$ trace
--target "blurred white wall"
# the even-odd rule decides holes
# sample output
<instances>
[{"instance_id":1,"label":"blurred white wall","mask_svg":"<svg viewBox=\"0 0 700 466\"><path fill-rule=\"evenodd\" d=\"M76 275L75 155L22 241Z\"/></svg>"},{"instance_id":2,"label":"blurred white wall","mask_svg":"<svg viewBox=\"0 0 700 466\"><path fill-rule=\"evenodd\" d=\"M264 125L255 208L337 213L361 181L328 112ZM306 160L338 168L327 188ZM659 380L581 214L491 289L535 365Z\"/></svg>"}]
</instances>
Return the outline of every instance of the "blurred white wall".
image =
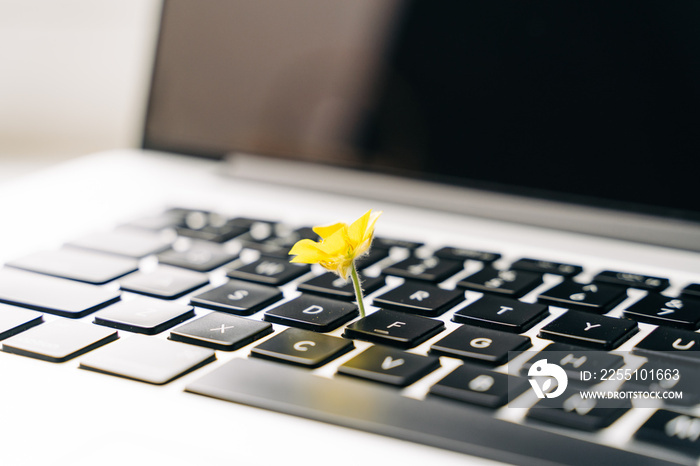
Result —
<instances>
[{"instance_id":1,"label":"blurred white wall","mask_svg":"<svg viewBox=\"0 0 700 466\"><path fill-rule=\"evenodd\" d=\"M138 146L160 10L160 0L0 0L0 177L19 164L29 165L46 163L104 149Z\"/></svg>"}]
</instances>

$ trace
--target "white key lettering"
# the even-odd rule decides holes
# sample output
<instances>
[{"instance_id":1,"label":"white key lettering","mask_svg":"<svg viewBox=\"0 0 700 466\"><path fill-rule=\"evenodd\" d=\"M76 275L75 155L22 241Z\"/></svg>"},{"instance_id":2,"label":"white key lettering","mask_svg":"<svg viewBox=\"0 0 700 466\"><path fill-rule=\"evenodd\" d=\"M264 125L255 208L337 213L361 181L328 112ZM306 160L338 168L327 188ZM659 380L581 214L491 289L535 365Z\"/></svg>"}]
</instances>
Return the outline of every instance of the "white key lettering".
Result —
<instances>
[{"instance_id":1,"label":"white key lettering","mask_svg":"<svg viewBox=\"0 0 700 466\"><path fill-rule=\"evenodd\" d=\"M313 305L303 310L302 313L312 315L318 314L322 312L323 312L324 308L318 305Z\"/></svg>"}]
</instances>

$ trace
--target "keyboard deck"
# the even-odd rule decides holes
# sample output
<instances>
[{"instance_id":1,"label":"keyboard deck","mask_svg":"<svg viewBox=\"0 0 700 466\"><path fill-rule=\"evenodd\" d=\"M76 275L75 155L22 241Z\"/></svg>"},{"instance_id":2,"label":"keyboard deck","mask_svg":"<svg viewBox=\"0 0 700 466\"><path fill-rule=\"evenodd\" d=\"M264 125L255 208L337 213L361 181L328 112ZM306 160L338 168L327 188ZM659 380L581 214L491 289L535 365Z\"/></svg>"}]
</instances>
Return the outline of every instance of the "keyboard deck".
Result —
<instances>
[{"instance_id":1,"label":"keyboard deck","mask_svg":"<svg viewBox=\"0 0 700 466\"><path fill-rule=\"evenodd\" d=\"M0 332L2 351L55 363L78 360L79 368L156 385L168 384L191 372L195 377L184 388L187 392L305 417L480 456L518 464L611 462L617 464L694 464L700 456L697 369L700 345L700 283L678 283L637 270L604 270L590 272L580 265L531 257L503 258L500 253L383 237L380 228L370 253L358 263L370 312L360 319L351 284L315 266L289 264L288 250L301 238L317 239L309 226L288 226L272 220L225 216L210 212L177 208L136 220L111 231L75 239L59 249L39 252L12 260L0 270ZM642 405L634 400L583 400L573 395L540 399L532 392L529 371L543 357L568 371L571 389L595 390L603 373L617 383L615 390L662 393L682 392L683 398L657 399ZM605 432L625 430L626 443L607 442Z\"/></svg>"}]
</instances>

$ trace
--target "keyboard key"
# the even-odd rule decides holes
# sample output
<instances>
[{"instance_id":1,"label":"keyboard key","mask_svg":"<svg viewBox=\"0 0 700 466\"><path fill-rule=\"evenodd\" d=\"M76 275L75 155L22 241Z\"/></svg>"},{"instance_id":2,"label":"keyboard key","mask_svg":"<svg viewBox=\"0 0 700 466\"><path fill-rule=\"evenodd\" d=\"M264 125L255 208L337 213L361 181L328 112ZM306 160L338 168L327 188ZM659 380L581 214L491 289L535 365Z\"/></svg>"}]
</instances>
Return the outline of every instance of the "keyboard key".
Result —
<instances>
[{"instance_id":1,"label":"keyboard key","mask_svg":"<svg viewBox=\"0 0 700 466\"><path fill-rule=\"evenodd\" d=\"M696 299L700 298L700 284L696 283L692 283L684 287L681 291L681 297L686 298Z\"/></svg>"},{"instance_id":2,"label":"keyboard key","mask_svg":"<svg viewBox=\"0 0 700 466\"><path fill-rule=\"evenodd\" d=\"M214 350L141 335L133 335L92 353L81 360L79 368L86 369L159 385L166 384L174 379L205 365L216 359Z\"/></svg>"},{"instance_id":3,"label":"keyboard key","mask_svg":"<svg viewBox=\"0 0 700 466\"><path fill-rule=\"evenodd\" d=\"M430 388L430 394L448 398L489 408L497 408L503 406L529 388L529 384L525 378L494 372L474 364L462 364Z\"/></svg>"},{"instance_id":4,"label":"keyboard key","mask_svg":"<svg viewBox=\"0 0 700 466\"><path fill-rule=\"evenodd\" d=\"M120 292L88 284L74 282L3 267L0 271L0 302L11 304L62 316L75 318L82 317L115 302L120 299Z\"/></svg>"},{"instance_id":5,"label":"keyboard key","mask_svg":"<svg viewBox=\"0 0 700 466\"><path fill-rule=\"evenodd\" d=\"M380 306L389 309L412 313L429 316L437 316L443 313L464 299L464 290L446 290L429 284L407 281L398 287L374 298L373 302L375 306Z\"/></svg>"},{"instance_id":6,"label":"keyboard key","mask_svg":"<svg viewBox=\"0 0 700 466\"><path fill-rule=\"evenodd\" d=\"M522 296L536 287L542 282L542 276L536 273L530 272L510 270L497 270L490 267L486 267L461 281L456 285L469 289L488 293L492 293L514 297L518 297Z\"/></svg>"},{"instance_id":7,"label":"keyboard key","mask_svg":"<svg viewBox=\"0 0 700 466\"><path fill-rule=\"evenodd\" d=\"M204 316L180 326L170 332L170 339L172 340L225 351L234 351L255 341L273 332L271 324L218 312L212 312Z\"/></svg>"},{"instance_id":8,"label":"keyboard key","mask_svg":"<svg viewBox=\"0 0 700 466\"><path fill-rule=\"evenodd\" d=\"M649 294L623 311L625 317L639 321L660 325L664 325L692 330L697 329L700 325L700 301L693 301L692 299L678 298L672 298L656 294Z\"/></svg>"},{"instance_id":9,"label":"keyboard key","mask_svg":"<svg viewBox=\"0 0 700 466\"><path fill-rule=\"evenodd\" d=\"M700 454L700 418L694 416L672 412L667 410L658 410L647 420L635 434L635 438L642 441L649 442L674 451L680 451L690 455L696 459Z\"/></svg>"},{"instance_id":10,"label":"keyboard key","mask_svg":"<svg viewBox=\"0 0 700 466\"><path fill-rule=\"evenodd\" d=\"M565 276L566 277L572 277L580 274L583 270L582 266L554 262L527 258L522 258L510 265L512 269L536 272L539 273L547 273Z\"/></svg>"},{"instance_id":11,"label":"keyboard key","mask_svg":"<svg viewBox=\"0 0 700 466\"><path fill-rule=\"evenodd\" d=\"M262 255L284 259L289 259L289 251L295 243L302 239L310 239L317 242L320 238L310 227L303 227L292 231L284 230L281 225L277 225L272 231L272 234L263 241L254 241L252 235L244 240L246 247L258 250Z\"/></svg>"},{"instance_id":12,"label":"keyboard key","mask_svg":"<svg viewBox=\"0 0 700 466\"><path fill-rule=\"evenodd\" d=\"M611 285L599 284L581 284L570 281L564 281L558 285L544 292L538 297L538 301L546 304L578 310L596 312L602 314L608 312L627 297L625 289Z\"/></svg>"},{"instance_id":13,"label":"keyboard key","mask_svg":"<svg viewBox=\"0 0 700 466\"><path fill-rule=\"evenodd\" d=\"M283 296L279 289L238 280L230 280L226 283L216 288L211 289L192 298L190 301L193 305L239 315L249 315L253 314L275 302L280 300Z\"/></svg>"},{"instance_id":14,"label":"keyboard key","mask_svg":"<svg viewBox=\"0 0 700 466\"><path fill-rule=\"evenodd\" d=\"M547 346L539 353L534 354L532 358L525 362L521 371L523 375L527 375L529 368L538 360L545 358L551 363L561 366L566 372L570 380L580 380L581 376L581 372L599 373L604 369L616 369L624 365L624 358L619 355L569 345L560 343L554 343ZM591 384L597 381L591 380Z\"/></svg>"},{"instance_id":15,"label":"keyboard key","mask_svg":"<svg viewBox=\"0 0 700 466\"><path fill-rule=\"evenodd\" d=\"M112 231L95 233L89 235L67 243L70 246L135 258L141 258L152 254L156 254L169 248L173 239L158 233L127 228L121 228Z\"/></svg>"},{"instance_id":16,"label":"keyboard key","mask_svg":"<svg viewBox=\"0 0 700 466\"><path fill-rule=\"evenodd\" d=\"M317 332L328 332L338 327L359 315L358 307L352 303L308 295L302 295L265 312L264 320L279 324L300 328Z\"/></svg>"},{"instance_id":17,"label":"keyboard key","mask_svg":"<svg viewBox=\"0 0 700 466\"><path fill-rule=\"evenodd\" d=\"M64 362L113 341L118 338L117 332L114 330L73 320L61 319L39 325L7 339L3 341L2 350L9 353L17 354L56 363Z\"/></svg>"},{"instance_id":18,"label":"keyboard key","mask_svg":"<svg viewBox=\"0 0 700 466\"><path fill-rule=\"evenodd\" d=\"M203 274L187 270L164 266L161 266L155 270L150 272L140 272L130 276L121 281L120 284L122 290L128 291L165 299L176 299L208 283L208 277Z\"/></svg>"},{"instance_id":19,"label":"keyboard key","mask_svg":"<svg viewBox=\"0 0 700 466\"><path fill-rule=\"evenodd\" d=\"M236 259L237 255L229 252L219 244L200 241L190 243L185 249L171 249L158 255L158 261L163 264L171 265L201 272L207 272L224 265Z\"/></svg>"},{"instance_id":20,"label":"keyboard key","mask_svg":"<svg viewBox=\"0 0 700 466\"><path fill-rule=\"evenodd\" d=\"M139 297L128 301L122 301L100 311L95 315L94 322L96 324L136 333L154 335L195 316L193 308L175 303Z\"/></svg>"},{"instance_id":21,"label":"keyboard key","mask_svg":"<svg viewBox=\"0 0 700 466\"><path fill-rule=\"evenodd\" d=\"M402 248L407 249L414 250L424 245L424 243L412 241L393 238L379 237L375 237L372 242L372 246L376 248L386 249L390 249L394 247Z\"/></svg>"},{"instance_id":22,"label":"keyboard key","mask_svg":"<svg viewBox=\"0 0 700 466\"><path fill-rule=\"evenodd\" d=\"M681 398L676 397L663 399L664 404L669 405L693 407L700 402L700 369L698 363L676 360L672 360L647 354L648 360L634 374L627 374L629 379L623 386L622 391L628 389L645 391L678 392L683 393Z\"/></svg>"},{"instance_id":23,"label":"keyboard key","mask_svg":"<svg viewBox=\"0 0 700 466\"><path fill-rule=\"evenodd\" d=\"M445 259L458 261L473 260L487 263L491 263L501 258L500 254L469 249L450 247L444 247L434 252L434 256Z\"/></svg>"},{"instance_id":24,"label":"keyboard key","mask_svg":"<svg viewBox=\"0 0 700 466\"><path fill-rule=\"evenodd\" d=\"M380 248L371 248L368 253L356 259L355 263L358 270L362 270L369 267L386 258L389 257L389 250Z\"/></svg>"},{"instance_id":25,"label":"keyboard key","mask_svg":"<svg viewBox=\"0 0 700 466\"><path fill-rule=\"evenodd\" d=\"M351 280L344 280L331 272L327 272L323 274L312 278L298 285L297 289L301 291L322 295L331 298L349 301L355 300L355 295L353 285ZM377 290L385 284L385 278L381 276L379 277L370 277L360 274L360 278L364 294L367 295Z\"/></svg>"},{"instance_id":26,"label":"keyboard key","mask_svg":"<svg viewBox=\"0 0 700 466\"><path fill-rule=\"evenodd\" d=\"M638 324L631 320L602 316L594 314L569 310L565 313L542 328L539 333L538 337L570 344L594 348L608 350L615 348L628 339L638 331Z\"/></svg>"},{"instance_id":27,"label":"keyboard key","mask_svg":"<svg viewBox=\"0 0 700 466\"><path fill-rule=\"evenodd\" d=\"M338 368L339 373L401 387L409 385L440 367L439 359L435 357L425 356L409 353L386 347L374 345L348 361Z\"/></svg>"},{"instance_id":28,"label":"keyboard key","mask_svg":"<svg viewBox=\"0 0 700 466\"><path fill-rule=\"evenodd\" d=\"M221 243L228 241L247 232L248 228L242 225L235 219L226 219L224 216L214 213L202 211L190 211L184 215L183 224L176 228L178 235L212 242Z\"/></svg>"},{"instance_id":29,"label":"keyboard key","mask_svg":"<svg viewBox=\"0 0 700 466\"><path fill-rule=\"evenodd\" d=\"M266 257L262 257L256 261L242 266L227 268L227 275L232 278L260 283L273 286L280 286L309 272L311 266L304 264L294 264L289 262L289 259L281 259Z\"/></svg>"},{"instance_id":30,"label":"keyboard key","mask_svg":"<svg viewBox=\"0 0 700 466\"><path fill-rule=\"evenodd\" d=\"M414 347L420 344L444 330L444 322L419 316L388 310L381 309L346 327L343 336L347 338L365 340L406 349Z\"/></svg>"},{"instance_id":31,"label":"keyboard key","mask_svg":"<svg viewBox=\"0 0 700 466\"><path fill-rule=\"evenodd\" d=\"M498 296L484 295L483 297L466 307L461 309L454 314L453 321L481 327L518 333L522 333L526 331L549 315L547 306L542 304L533 304Z\"/></svg>"},{"instance_id":32,"label":"keyboard key","mask_svg":"<svg viewBox=\"0 0 700 466\"><path fill-rule=\"evenodd\" d=\"M592 280L597 283L605 283L627 287L642 289L659 292L667 288L670 284L669 280L665 278L655 277L623 272L612 271L606 270L596 275Z\"/></svg>"},{"instance_id":33,"label":"keyboard key","mask_svg":"<svg viewBox=\"0 0 700 466\"><path fill-rule=\"evenodd\" d=\"M264 358L312 368L318 367L354 349L354 344L350 341L345 339L294 328L289 328L254 347L251 351L251 355Z\"/></svg>"},{"instance_id":34,"label":"keyboard key","mask_svg":"<svg viewBox=\"0 0 700 466\"><path fill-rule=\"evenodd\" d=\"M3 340L42 323L43 319L43 315L38 312L18 307L0 304L0 340Z\"/></svg>"},{"instance_id":35,"label":"keyboard key","mask_svg":"<svg viewBox=\"0 0 700 466\"><path fill-rule=\"evenodd\" d=\"M129 222L124 225L126 227L154 231L161 231L167 229L174 229L182 224L182 216L175 212L167 211L161 214L145 216Z\"/></svg>"},{"instance_id":36,"label":"keyboard key","mask_svg":"<svg viewBox=\"0 0 700 466\"><path fill-rule=\"evenodd\" d=\"M536 406L530 409L527 416L529 418L585 431L595 431L608 426L631 408L631 402L626 399L601 399L583 398L577 391L569 395L552 398L546 398L539 401Z\"/></svg>"},{"instance_id":37,"label":"keyboard key","mask_svg":"<svg viewBox=\"0 0 700 466\"><path fill-rule=\"evenodd\" d=\"M503 364L509 360L517 352L523 351L532 345L529 337L483 328L462 325L431 346L430 353L434 355L454 357L475 362L479 362L495 366Z\"/></svg>"},{"instance_id":38,"label":"keyboard key","mask_svg":"<svg viewBox=\"0 0 700 466\"><path fill-rule=\"evenodd\" d=\"M434 283L441 282L460 271L463 270L463 263L434 257L430 257L423 259L413 256L383 269L384 274L397 276L409 279L419 280Z\"/></svg>"},{"instance_id":39,"label":"keyboard key","mask_svg":"<svg viewBox=\"0 0 700 466\"><path fill-rule=\"evenodd\" d=\"M644 355L655 356L664 356L673 358L686 359L696 362L700 359L700 334L691 331L671 328L667 327L658 327L636 345L634 352Z\"/></svg>"},{"instance_id":40,"label":"keyboard key","mask_svg":"<svg viewBox=\"0 0 700 466\"><path fill-rule=\"evenodd\" d=\"M118 257L105 254L83 251L75 249L64 248L59 250L45 251L31 254L9 262L7 266L58 277L94 284L103 284L137 270L139 265L135 260Z\"/></svg>"},{"instance_id":41,"label":"keyboard key","mask_svg":"<svg viewBox=\"0 0 700 466\"><path fill-rule=\"evenodd\" d=\"M234 358L187 385L186 390L193 393L362 430L388 436L516 464L571 464L575 458L579 464L643 465L668 466L672 464L618 448L614 448L568 435L495 418L488 412L438 397L419 400L399 395L398 391L350 377L318 377L302 369L253 358ZM309 396L309 394L323 394L326 396ZM361 405L368 409L357 409Z\"/></svg>"}]
</instances>

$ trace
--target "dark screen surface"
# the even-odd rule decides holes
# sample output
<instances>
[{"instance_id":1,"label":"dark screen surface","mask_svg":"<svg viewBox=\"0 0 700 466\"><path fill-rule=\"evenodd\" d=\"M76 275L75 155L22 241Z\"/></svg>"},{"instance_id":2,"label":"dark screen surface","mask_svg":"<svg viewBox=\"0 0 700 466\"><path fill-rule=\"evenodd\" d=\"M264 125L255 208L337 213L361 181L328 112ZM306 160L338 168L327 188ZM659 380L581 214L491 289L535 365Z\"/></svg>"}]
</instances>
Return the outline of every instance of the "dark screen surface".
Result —
<instances>
[{"instance_id":1,"label":"dark screen surface","mask_svg":"<svg viewBox=\"0 0 700 466\"><path fill-rule=\"evenodd\" d=\"M144 142L144 147L217 157L233 152L247 152L376 170L400 175L700 221L699 171L700 133L700 2L657 0L568 2L559 0L407 1L356 1L306 0L297 2L240 0L195 2L166 0Z\"/></svg>"}]
</instances>

